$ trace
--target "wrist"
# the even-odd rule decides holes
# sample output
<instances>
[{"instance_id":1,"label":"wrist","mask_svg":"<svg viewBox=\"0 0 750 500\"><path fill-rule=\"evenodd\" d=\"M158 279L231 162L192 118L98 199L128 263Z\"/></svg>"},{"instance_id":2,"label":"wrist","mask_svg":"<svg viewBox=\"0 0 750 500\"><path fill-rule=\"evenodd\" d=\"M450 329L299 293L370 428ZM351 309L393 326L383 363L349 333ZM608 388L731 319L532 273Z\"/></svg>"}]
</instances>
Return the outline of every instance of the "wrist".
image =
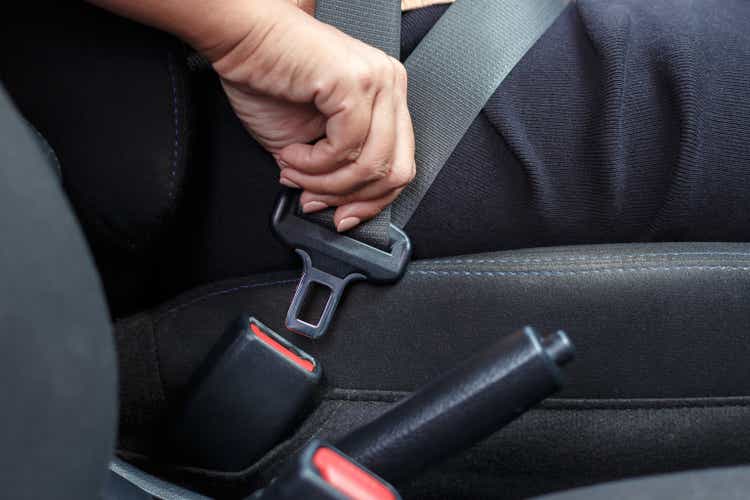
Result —
<instances>
[{"instance_id":1,"label":"wrist","mask_svg":"<svg viewBox=\"0 0 750 500\"><path fill-rule=\"evenodd\" d=\"M189 29L177 34L195 49L213 63L222 59L240 44L251 47L262 42L264 36L273 25L279 23L285 16L299 14L299 10L314 14L315 0L222 0L215 2L204 2L211 5L198 15L200 21L189 25Z\"/></svg>"},{"instance_id":2,"label":"wrist","mask_svg":"<svg viewBox=\"0 0 750 500\"><path fill-rule=\"evenodd\" d=\"M200 7L194 10L190 21L181 23L172 30L175 34L208 59L212 63L220 59L247 37L251 30L258 28L262 20L258 14L264 3L274 0L217 0L201 2Z\"/></svg>"}]
</instances>

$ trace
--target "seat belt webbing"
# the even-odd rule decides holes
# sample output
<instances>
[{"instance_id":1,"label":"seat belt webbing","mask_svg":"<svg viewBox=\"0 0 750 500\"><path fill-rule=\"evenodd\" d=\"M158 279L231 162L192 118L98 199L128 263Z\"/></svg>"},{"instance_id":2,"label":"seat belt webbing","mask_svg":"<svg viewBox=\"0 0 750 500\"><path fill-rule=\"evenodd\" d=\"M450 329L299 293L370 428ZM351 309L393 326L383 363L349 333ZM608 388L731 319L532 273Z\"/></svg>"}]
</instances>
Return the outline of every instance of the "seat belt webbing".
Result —
<instances>
[{"instance_id":1,"label":"seat belt webbing","mask_svg":"<svg viewBox=\"0 0 750 500\"><path fill-rule=\"evenodd\" d=\"M402 229L408 223L422 199L479 112L514 67L557 18L568 2L564 0L457 0L439 20L405 62L409 80L409 107L415 131L417 172L415 178L390 207L375 220L369 221L348 234L352 237L381 246L387 239L389 221ZM376 46L397 57L400 43L400 2L396 0L317 0L316 16L322 21L333 25L350 35Z\"/></svg>"},{"instance_id":2,"label":"seat belt webbing","mask_svg":"<svg viewBox=\"0 0 750 500\"><path fill-rule=\"evenodd\" d=\"M351 36L379 49L399 60L400 50L401 10L400 0L318 0L316 4L315 17L319 20L333 26ZM388 207L374 218L348 232L346 235L382 249L389 248L389 226L391 222L390 207ZM307 215L306 217L335 231L333 220L334 209L328 209L318 213Z\"/></svg>"},{"instance_id":3,"label":"seat belt webbing","mask_svg":"<svg viewBox=\"0 0 750 500\"><path fill-rule=\"evenodd\" d=\"M316 0L315 17L322 22L332 25L347 34L381 50L389 55L398 59L400 52L401 11L400 1L388 0Z\"/></svg>"},{"instance_id":4,"label":"seat belt webbing","mask_svg":"<svg viewBox=\"0 0 750 500\"><path fill-rule=\"evenodd\" d=\"M405 64L409 78L408 96L416 143L417 176L391 206L391 222L402 228L408 223L429 188L474 120L492 95L515 66L558 17L567 3L562 0L458 0L445 13L408 58Z\"/></svg>"}]
</instances>

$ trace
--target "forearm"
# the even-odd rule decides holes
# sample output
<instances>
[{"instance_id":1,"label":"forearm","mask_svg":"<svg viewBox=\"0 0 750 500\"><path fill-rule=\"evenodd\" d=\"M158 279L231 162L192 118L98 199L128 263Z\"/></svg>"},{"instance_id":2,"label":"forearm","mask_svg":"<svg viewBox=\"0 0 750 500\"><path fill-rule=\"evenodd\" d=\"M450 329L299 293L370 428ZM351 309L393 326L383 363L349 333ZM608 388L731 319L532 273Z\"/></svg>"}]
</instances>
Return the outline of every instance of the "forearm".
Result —
<instances>
[{"instance_id":1,"label":"forearm","mask_svg":"<svg viewBox=\"0 0 750 500\"><path fill-rule=\"evenodd\" d=\"M224 53L231 48L232 40L238 41L248 36L247 28L249 19L253 21L250 25L259 27L273 21L273 16L283 15L292 5L310 15L314 14L316 0L89 0L89 2L121 15L172 33L181 38L198 50L210 56L214 53ZM442 3L450 3L455 0L402 0L402 9L407 10Z\"/></svg>"},{"instance_id":2,"label":"forearm","mask_svg":"<svg viewBox=\"0 0 750 500\"><path fill-rule=\"evenodd\" d=\"M241 41L253 37L254 33L260 38L277 16L284 15L284 9L297 9L284 0L88 0L94 4L123 16L174 34L213 60L220 57Z\"/></svg>"},{"instance_id":3,"label":"forearm","mask_svg":"<svg viewBox=\"0 0 750 500\"><path fill-rule=\"evenodd\" d=\"M313 211L335 206L334 222L338 231L345 231L374 216L394 200L415 174L413 130L406 100L407 80L403 65L383 52L307 15L313 7L311 0L89 0L100 6L179 36L210 60L237 115L254 138L275 157L281 169L279 183L304 189L304 211Z\"/></svg>"}]
</instances>

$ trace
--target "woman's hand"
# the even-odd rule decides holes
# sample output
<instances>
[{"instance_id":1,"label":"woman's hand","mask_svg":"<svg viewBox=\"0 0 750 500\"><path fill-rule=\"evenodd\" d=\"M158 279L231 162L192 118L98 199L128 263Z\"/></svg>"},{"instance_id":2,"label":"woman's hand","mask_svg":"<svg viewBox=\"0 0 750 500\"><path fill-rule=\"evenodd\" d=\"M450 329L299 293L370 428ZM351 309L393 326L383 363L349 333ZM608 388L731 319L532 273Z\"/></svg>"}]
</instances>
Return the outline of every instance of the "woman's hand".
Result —
<instances>
[{"instance_id":1,"label":"woman's hand","mask_svg":"<svg viewBox=\"0 0 750 500\"><path fill-rule=\"evenodd\" d=\"M406 74L402 64L382 52L316 20L301 9L314 9L313 0L88 0L112 11L174 33L207 56L220 76L230 102L247 129L276 159L281 168L280 183L305 190L301 199L304 211L311 212L337 206L334 221L339 231L345 231L374 216L394 200L415 174L413 129L406 103Z\"/></svg>"},{"instance_id":2,"label":"woman's hand","mask_svg":"<svg viewBox=\"0 0 750 500\"><path fill-rule=\"evenodd\" d=\"M249 0L245 5L253 4L263 12L246 10L246 24L242 30L242 10L233 18L232 27L224 32L236 39L213 38L209 47L197 45L209 58L219 75L233 108L251 135L273 154L281 168L280 183L304 189L301 199L303 211L312 212L336 206L334 221L339 231L345 231L376 215L396 198L415 173L413 131L406 100L407 84L406 73L401 63L382 52L312 18L293 4L276 0Z\"/></svg>"}]
</instances>

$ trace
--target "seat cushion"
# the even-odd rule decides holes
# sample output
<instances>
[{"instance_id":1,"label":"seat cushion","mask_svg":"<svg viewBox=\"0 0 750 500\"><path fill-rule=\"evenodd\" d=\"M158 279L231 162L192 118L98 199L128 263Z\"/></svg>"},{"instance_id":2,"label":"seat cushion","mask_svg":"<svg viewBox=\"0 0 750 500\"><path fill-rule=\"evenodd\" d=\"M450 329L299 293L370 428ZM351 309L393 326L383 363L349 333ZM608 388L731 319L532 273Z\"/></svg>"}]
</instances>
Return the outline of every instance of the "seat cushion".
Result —
<instances>
[{"instance_id":1,"label":"seat cushion","mask_svg":"<svg viewBox=\"0 0 750 500\"><path fill-rule=\"evenodd\" d=\"M181 44L164 34L105 12L83 2L43 2L21 6L0 19L0 39L6 47L20 46L18 50L6 50L0 61L0 77L19 109L49 143L59 161L63 185L81 223L103 279L112 313L117 316L129 314L151 304L159 289L153 283L162 253L167 253L170 233L177 221L177 214L185 189L190 140L191 111L187 70L183 61Z\"/></svg>"},{"instance_id":2,"label":"seat cushion","mask_svg":"<svg viewBox=\"0 0 750 500\"><path fill-rule=\"evenodd\" d=\"M323 404L297 437L300 443L315 432L335 438L490 342L528 323L544 331L563 327L577 346L577 360L571 365L565 390L470 453L474 483L435 478L413 488L438 484L452 488L449 493L481 497L483 484L489 497L501 486L510 496L532 494L634 474L740 462L750 458L750 437L742 437L750 400L750 381L746 376L746 360L750 355L745 329L750 313L746 297L750 286L750 246L746 244L686 244L612 245L537 249L414 262L401 282L388 288L357 283L347 293L329 333L319 341L310 341L285 331L282 324L297 278L295 273L270 274L228 281L193 290L152 312L124 320L118 326L123 384L123 448L146 456L154 451L148 441L137 438L168 408L180 400L185 383L231 319L243 312L251 313L321 360L329 388ZM261 470L256 466L244 478L253 477Z\"/></svg>"},{"instance_id":3,"label":"seat cushion","mask_svg":"<svg viewBox=\"0 0 750 500\"><path fill-rule=\"evenodd\" d=\"M621 481L545 496L538 500L624 500L636 498L640 500L662 500L667 498L686 500L741 500L750 497L750 466L700 470Z\"/></svg>"},{"instance_id":4,"label":"seat cushion","mask_svg":"<svg viewBox=\"0 0 750 500\"><path fill-rule=\"evenodd\" d=\"M113 427L116 421L116 369L111 327L101 286L82 232L62 191L54 166L35 133L21 118L5 92L0 85L0 258L0 387L2 414L0 474L2 483L0 496L19 500L45 498L72 499L93 498L102 487L115 439Z\"/></svg>"}]
</instances>

